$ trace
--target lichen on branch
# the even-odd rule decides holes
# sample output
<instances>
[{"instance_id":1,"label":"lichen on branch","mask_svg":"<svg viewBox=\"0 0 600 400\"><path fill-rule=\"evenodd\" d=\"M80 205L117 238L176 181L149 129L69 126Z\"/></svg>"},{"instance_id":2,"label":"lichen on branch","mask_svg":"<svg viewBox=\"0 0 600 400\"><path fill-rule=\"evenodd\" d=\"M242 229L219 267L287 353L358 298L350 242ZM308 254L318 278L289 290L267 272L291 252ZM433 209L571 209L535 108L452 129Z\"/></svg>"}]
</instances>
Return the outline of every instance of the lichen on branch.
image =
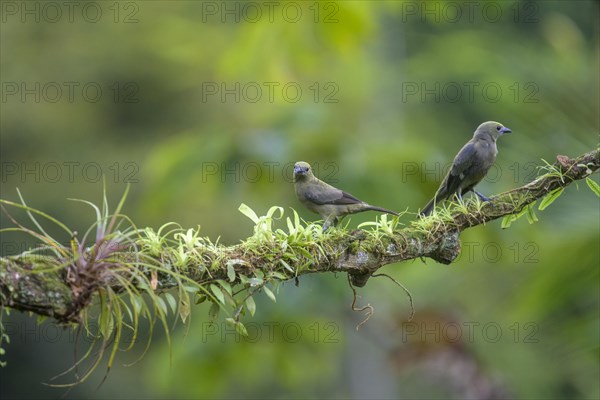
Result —
<instances>
[{"instance_id":1,"label":"lichen on branch","mask_svg":"<svg viewBox=\"0 0 600 400\"><path fill-rule=\"evenodd\" d=\"M143 289L146 284L154 291L167 289L182 285L191 292L223 304L230 300L238 307L234 293L253 293L265 288L267 283L289 280L308 273L343 272L350 274L355 285L363 286L369 276L384 265L422 257L427 257L446 264L451 263L460 253L459 233L465 229L502 217L507 225L518 216L533 212L532 203L592 174L600 165L598 149L574 159L559 155L555 164L544 167L547 172L526 185L492 197L492 201L483 203L474 198L465 204L450 203L448 207L438 209L435 215L411 221L406 227L401 227L398 218L389 219L384 215L376 222L362 224L368 228L349 232L344 229L331 229L322 234L320 225L301 221L296 212L285 220L287 229L274 229L274 220L283 218L283 208L273 206L265 216L260 217L244 204L239 209L255 223L254 234L237 245L225 247L199 235L199 229L183 229L174 223L166 224L157 231L150 228L137 229L120 212L123 200L115 213L109 215L105 201L102 213L97 209L96 236L94 244L86 247L87 235L80 240L70 229L72 247L66 247L44 234L25 227L13 220L19 229L38 237L45 247L54 249L54 257L31 251L18 255L0 258L0 301L2 306L52 317L63 322L78 322L79 312L89 304L95 291L110 286L117 294L125 291L120 286L125 278L133 286ZM21 204L3 201L5 212L7 206L18 206L31 214L46 215Z\"/></svg>"},{"instance_id":2,"label":"lichen on branch","mask_svg":"<svg viewBox=\"0 0 600 400\"><path fill-rule=\"evenodd\" d=\"M275 301L279 283L310 273L346 272L354 286L363 287L373 273L387 264L426 257L448 265L460 254L459 235L463 230L503 217L503 228L522 215L535 221L534 204L542 198L539 209L545 208L560 195L566 186L585 178L589 187L600 197L599 185L588 177L600 167L598 148L574 159L559 155L555 164L542 166L543 174L530 183L493 197L491 202L481 202L474 196L465 203L447 202L429 217L418 217L403 225L398 217L380 216L378 220L361 224L358 230L330 229L323 233L320 224L302 221L294 210L284 218L283 207L273 207L262 217L242 203L239 210L254 222L254 234L237 245L224 246L200 235L200 229L186 229L170 222L156 230L149 228L138 229L121 211L127 191L114 212L110 213L105 195L101 209L89 202L83 201L95 210L97 220L82 237L47 214L29 207L21 196L21 204L0 199L3 210L15 226L2 231L23 231L39 240L41 246L17 255L0 258L0 307L51 317L62 323L78 323L94 318L98 327L97 337L101 338L103 349L111 342L110 367L124 325L137 333L139 318L147 318L153 323L161 322L168 334L167 316L170 310L185 322L190 316L191 303L211 302L209 315L213 320L221 310L227 314L226 320L243 335L246 329L239 319L246 313L254 315L256 307L253 296L260 291ZM63 245L46 233L39 222L40 217L59 225L69 235L69 245ZM11 216L10 208L18 208L26 212L34 228L28 228ZM92 317L88 308L98 298L100 313ZM275 220L282 220L284 227L275 228Z\"/></svg>"}]
</instances>

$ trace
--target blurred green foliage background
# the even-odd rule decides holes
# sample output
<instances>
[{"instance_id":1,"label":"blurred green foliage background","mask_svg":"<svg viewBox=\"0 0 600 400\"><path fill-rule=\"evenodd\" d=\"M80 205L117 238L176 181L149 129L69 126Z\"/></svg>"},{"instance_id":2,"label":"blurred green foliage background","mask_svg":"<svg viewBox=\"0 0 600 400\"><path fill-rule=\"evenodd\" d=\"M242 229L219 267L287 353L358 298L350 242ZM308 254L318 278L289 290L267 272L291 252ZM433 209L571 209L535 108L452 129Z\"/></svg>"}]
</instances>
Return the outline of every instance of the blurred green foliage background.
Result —
<instances>
[{"instance_id":1,"label":"blurred green foliage background","mask_svg":"<svg viewBox=\"0 0 600 400\"><path fill-rule=\"evenodd\" d=\"M84 231L95 219L91 210L66 198L80 198L100 203L104 174L110 200L114 205L129 181L133 186L124 210L138 226L159 226L171 220L189 228L200 224L205 235L231 245L252 234L252 223L236 210L243 201L261 214L273 205L297 208L305 219L317 219L301 208L293 193L290 165L299 159L311 162L320 177L378 206L415 212L432 196L448 164L481 121L498 120L514 131L500 140L496 167L479 187L488 196L520 185L535 177L535 166L560 154L575 156L597 147L599 127L599 7L597 1L477 2L366 1L226 2L177 1L91 2L2 2L0 33L2 199L17 200L17 186L30 205L53 215L73 229ZM345 276L310 276L282 286L276 304L260 295L256 317L245 319L252 338L239 340L225 325L207 326L206 305L195 307L191 325L173 333L172 355L161 334L156 334L150 352L133 367L123 367L142 352L121 354L107 381L97 390L102 374L70 391L66 397L171 398L599 398L599 201L582 182L571 187L530 226L524 218L503 231L498 221L464 232L461 260L447 267L428 260L386 266L383 270L410 288L416 302L416 320L405 323L410 311L404 293L388 279L373 279L360 291L361 303L375 306L375 316L357 332L354 328L364 317L349 308L352 297ZM40 384L72 365L76 344L72 334L47 322L36 328L35 319L14 313L4 322L12 338L0 373L2 398L55 398L64 392ZM2 255L16 254L32 244L27 238L2 234ZM374 212L351 217L350 227L375 218ZM10 225L3 214L2 227Z\"/></svg>"}]
</instances>

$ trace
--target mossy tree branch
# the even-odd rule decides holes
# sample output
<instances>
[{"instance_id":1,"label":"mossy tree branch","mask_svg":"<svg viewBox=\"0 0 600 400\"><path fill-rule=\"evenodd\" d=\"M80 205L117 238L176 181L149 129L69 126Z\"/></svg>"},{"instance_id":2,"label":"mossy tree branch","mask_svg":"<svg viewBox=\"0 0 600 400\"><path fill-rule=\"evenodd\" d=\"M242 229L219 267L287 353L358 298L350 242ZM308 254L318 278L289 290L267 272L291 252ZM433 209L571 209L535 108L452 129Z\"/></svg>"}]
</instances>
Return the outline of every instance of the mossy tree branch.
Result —
<instances>
[{"instance_id":1,"label":"mossy tree branch","mask_svg":"<svg viewBox=\"0 0 600 400\"><path fill-rule=\"evenodd\" d=\"M244 301L268 282L288 280L304 274L327 272L347 272L355 286L364 286L371 275L380 268L388 264L424 257L446 264L453 262L461 251L459 234L464 230L495 219L520 213L537 200L588 176L600 167L598 148L574 159L559 155L553 166L546 168L549 172L523 186L493 197L492 202L483 203L473 200L462 206L440 211L432 217L418 218L403 229L391 229L359 230L349 233L343 230L334 230L321 235L316 228L302 234L289 232L283 236L272 234L269 223L268 235L259 240L259 232L240 244L233 246L223 246L188 237L187 248L180 243L179 250L190 252L177 257L174 241L158 241L159 247L148 246L148 238L139 235L125 246L123 242L117 244L119 257L107 250L110 241L98 238L92 248L70 254L71 261L50 256L28 254L0 258L0 306L56 318L59 322L78 322L82 310L89 305L94 294L109 286L115 293L124 293L123 282L128 280L133 286L145 284L138 278L145 275L153 291L182 286L186 281L208 286L217 281L230 282L231 286L239 285L249 293L241 302L240 308L245 305ZM225 303L222 298L223 291L213 289L202 292L212 301ZM164 273L164 267L178 274ZM254 277L259 281L249 282L247 277ZM153 263L161 268L148 268ZM197 247L191 247L189 243L198 243Z\"/></svg>"}]
</instances>

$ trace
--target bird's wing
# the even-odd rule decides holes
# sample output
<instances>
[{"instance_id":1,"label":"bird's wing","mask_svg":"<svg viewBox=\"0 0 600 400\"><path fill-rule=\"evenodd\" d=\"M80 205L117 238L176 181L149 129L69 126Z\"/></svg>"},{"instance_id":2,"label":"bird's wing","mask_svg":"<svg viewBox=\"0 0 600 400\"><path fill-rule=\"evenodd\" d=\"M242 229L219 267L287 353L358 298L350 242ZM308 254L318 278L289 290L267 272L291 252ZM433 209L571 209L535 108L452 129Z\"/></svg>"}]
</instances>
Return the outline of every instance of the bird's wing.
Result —
<instances>
[{"instance_id":1,"label":"bird's wing","mask_svg":"<svg viewBox=\"0 0 600 400\"><path fill-rule=\"evenodd\" d=\"M342 196L340 199L334 200L336 201L332 204L351 204L362 203L362 201L350 194L344 191L342 191Z\"/></svg>"},{"instance_id":2,"label":"bird's wing","mask_svg":"<svg viewBox=\"0 0 600 400\"><path fill-rule=\"evenodd\" d=\"M467 172L472 166L475 160L476 152L475 146L472 142L468 142L459 152L455 158L452 166L447 176L446 185L447 193L453 193L457 191L461 182L463 181Z\"/></svg>"},{"instance_id":3,"label":"bird's wing","mask_svg":"<svg viewBox=\"0 0 600 400\"><path fill-rule=\"evenodd\" d=\"M328 185L326 186L321 186L316 190L311 191L306 194L306 198L312 202L319 205L329 204L332 205L346 205L351 204L362 203L363 202L350 194L334 187Z\"/></svg>"}]
</instances>

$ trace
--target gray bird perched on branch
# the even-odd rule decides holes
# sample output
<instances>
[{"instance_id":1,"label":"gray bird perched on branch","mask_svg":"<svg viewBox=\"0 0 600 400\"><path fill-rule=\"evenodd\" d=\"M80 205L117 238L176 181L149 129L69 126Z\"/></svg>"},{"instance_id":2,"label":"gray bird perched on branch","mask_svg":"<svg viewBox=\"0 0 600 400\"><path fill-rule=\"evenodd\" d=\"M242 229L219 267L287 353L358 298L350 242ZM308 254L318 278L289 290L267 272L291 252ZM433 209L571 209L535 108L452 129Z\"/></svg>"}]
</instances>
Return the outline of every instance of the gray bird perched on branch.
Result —
<instances>
[{"instance_id":1,"label":"gray bird perched on branch","mask_svg":"<svg viewBox=\"0 0 600 400\"><path fill-rule=\"evenodd\" d=\"M399 213L382 208L370 205L360 200L348 193L334 187L318 179L313 173L310 165L302 160L294 164L294 183L296 195L302 204L312 211L319 214L324 221L323 232L332 225L336 226L345 215L371 210L395 215Z\"/></svg>"},{"instance_id":2,"label":"gray bird perched on branch","mask_svg":"<svg viewBox=\"0 0 600 400\"><path fill-rule=\"evenodd\" d=\"M442 182L434 197L423 209L420 213L422 215L429 215L433 210L436 204L456 194L459 200L462 202L462 195L472 190L482 201L490 201L490 199L473 189L485 176L496 159L497 151L496 142L497 138L506 133L510 133L512 131L499 122L489 121L481 124L476 130L472 139L464 145L454 159L450 170Z\"/></svg>"}]
</instances>

